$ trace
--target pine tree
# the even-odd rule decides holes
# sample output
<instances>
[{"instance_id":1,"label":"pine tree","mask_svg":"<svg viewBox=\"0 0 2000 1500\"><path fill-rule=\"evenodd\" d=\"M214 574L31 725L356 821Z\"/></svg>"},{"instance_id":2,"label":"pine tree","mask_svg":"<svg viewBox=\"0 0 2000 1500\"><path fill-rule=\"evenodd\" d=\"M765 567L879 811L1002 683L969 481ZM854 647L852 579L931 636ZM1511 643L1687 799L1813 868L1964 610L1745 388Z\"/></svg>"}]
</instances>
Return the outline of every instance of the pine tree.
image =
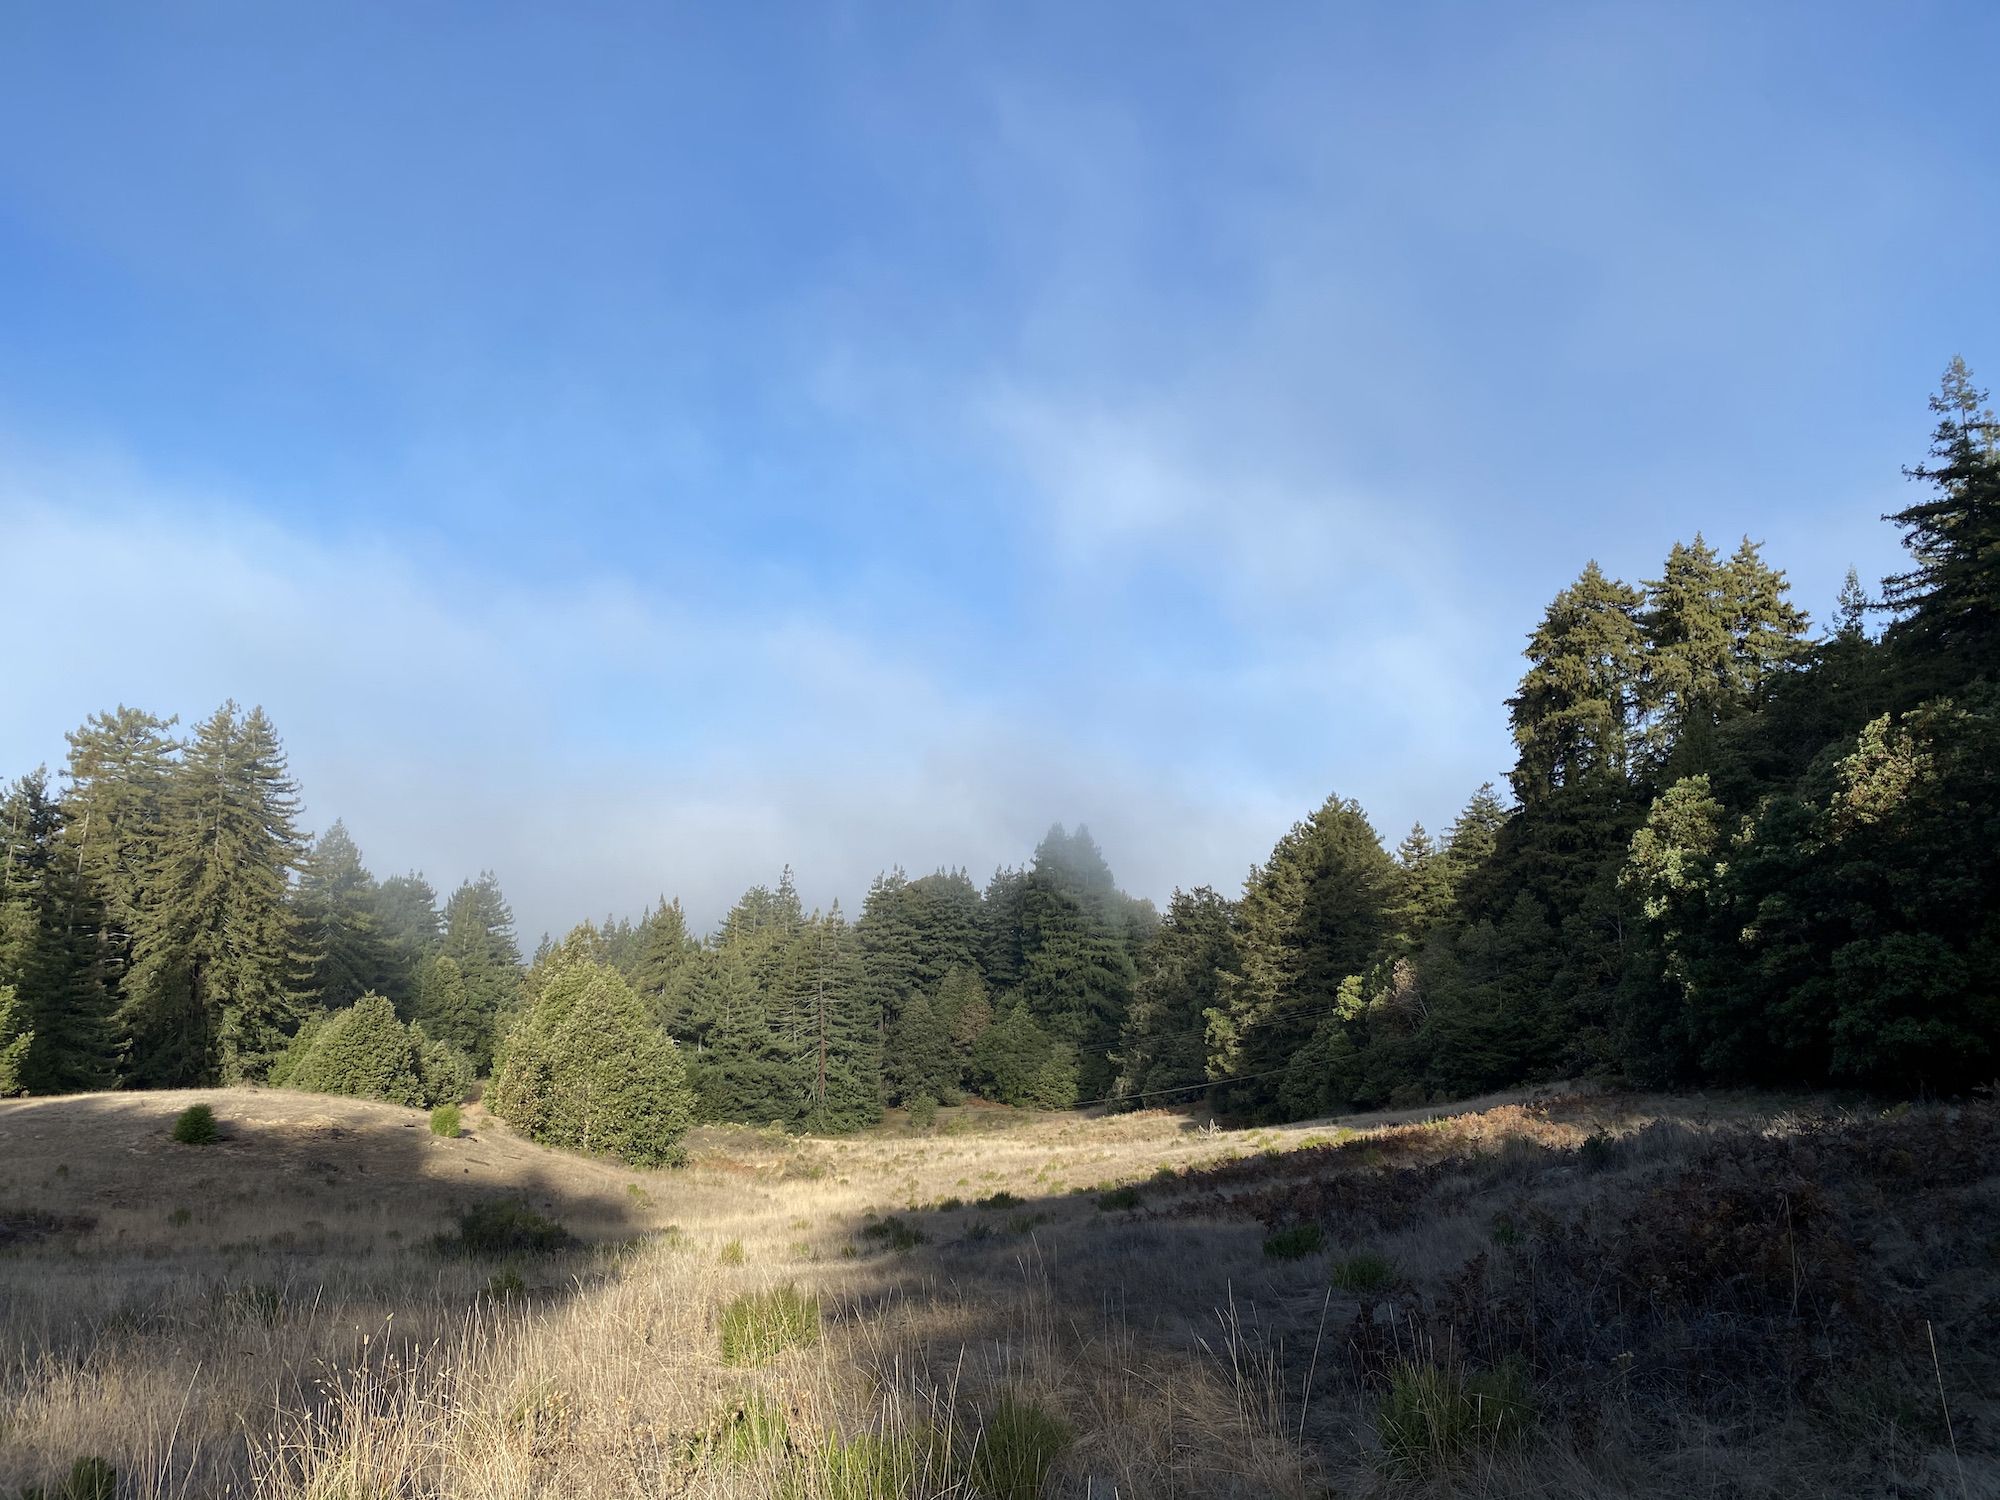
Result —
<instances>
[{"instance_id":1,"label":"pine tree","mask_svg":"<svg viewBox=\"0 0 2000 1500\"><path fill-rule=\"evenodd\" d=\"M1038 847L1022 893L1021 938L1022 970L1021 995L1040 1028L1073 1049L1079 1089L1088 1097L1108 1096L1115 1079L1113 1060L1137 975L1128 909L1095 842L1081 825L1071 834L1057 824Z\"/></svg>"},{"instance_id":2,"label":"pine tree","mask_svg":"<svg viewBox=\"0 0 2000 1500\"><path fill-rule=\"evenodd\" d=\"M773 1003L792 1081L785 1093L798 1103L790 1122L811 1130L853 1130L882 1119L882 1044L879 1020L864 994L859 943L837 904L824 916L814 912L796 939L796 951L786 966L790 990Z\"/></svg>"},{"instance_id":3,"label":"pine tree","mask_svg":"<svg viewBox=\"0 0 2000 1500\"><path fill-rule=\"evenodd\" d=\"M13 986L0 983L0 1099L25 1091L21 1079L21 1068L34 1037Z\"/></svg>"},{"instance_id":4,"label":"pine tree","mask_svg":"<svg viewBox=\"0 0 2000 1500\"><path fill-rule=\"evenodd\" d=\"M1980 677L2000 681L2000 425L1961 359L1953 358L1929 407L1939 418L1929 462L1906 471L1907 476L1931 486L1932 496L1884 517L1899 527L1914 566L1884 580L1881 606L1895 617L1888 633L1890 645L1908 663L1910 697L1925 696Z\"/></svg>"},{"instance_id":5,"label":"pine tree","mask_svg":"<svg viewBox=\"0 0 2000 1500\"><path fill-rule=\"evenodd\" d=\"M413 1004L424 967L440 948L442 932L436 892L420 872L412 872L383 879L375 888L373 917L392 977L386 991Z\"/></svg>"},{"instance_id":6,"label":"pine tree","mask_svg":"<svg viewBox=\"0 0 2000 1500\"><path fill-rule=\"evenodd\" d=\"M907 1106L926 1098L936 1102L954 1102L959 1066L947 1024L935 1011L928 996L920 991L910 997L891 1032L886 1071L897 1102Z\"/></svg>"},{"instance_id":7,"label":"pine tree","mask_svg":"<svg viewBox=\"0 0 2000 1500\"><path fill-rule=\"evenodd\" d=\"M296 894L302 942L312 962L307 992L325 1009L339 1009L352 1004L363 994L387 991L406 1014L415 995L399 974L379 924L380 891L343 823L337 819L315 844L302 869Z\"/></svg>"},{"instance_id":8,"label":"pine tree","mask_svg":"<svg viewBox=\"0 0 2000 1500\"><path fill-rule=\"evenodd\" d=\"M1673 544L1660 579L1646 583L1641 623L1645 647L1638 657L1637 707L1649 775L1662 776L1671 762L1698 769L1713 762L1715 727L1736 703L1738 666L1729 584L1716 552L1697 534L1692 544Z\"/></svg>"},{"instance_id":9,"label":"pine tree","mask_svg":"<svg viewBox=\"0 0 2000 1500\"><path fill-rule=\"evenodd\" d=\"M1231 1081L1224 1094L1230 1108L1269 1113L1276 1107L1281 1086L1274 1079L1334 1004L1343 980L1365 969L1387 933L1386 909L1394 887L1395 868L1358 803L1334 797L1281 838L1269 860L1251 873L1238 911L1240 972L1224 977L1224 1003L1210 1015L1209 1077Z\"/></svg>"},{"instance_id":10,"label":"pine tree","mask_svg":"<svg viewBox=\"0 0 2000 1500\"><path fill-rule=\"evenodd\" d=\"M630 979L635 992L659 1024L674 1032L684 1024L691 999L700 945L689 932L681 903L661 898L640 922L636 934Z\"/></svg>"},{"instance_id":11,"label":"pine tree","mask_svg":"<svg viewBox=\"0 0 2000 1500\"><path fill-rule=\"evenodd\" d=\"M796 1090L798 1081L789 1074L744 949L755 944L723 945L707 957L695 994L693 1025L697 1040L691 1059L691 1074L705 1119L757 1123L793 1119L803 1110Z\"/></svg>"},{"instance_id":12,"label":"pine tree","mask_svg":"<svg viewBox=\"0 0 2000 1500\"><path fill-rule=\"evenodd\" d=\"M154 885L163 870L169 788L180 746L171 733L174 723L121 705L114 713L94 715L69 736L60 865L74 881L88 919L79 916L77 938L92 949L88 961L107 1011L119 1013L130 999L128 981L145 915L157 905Z\"/></svg>"},{"instance_id":13,"label":"pine tree","mask_svg":"<svg viewBox=\"0 0 2000 1500\"><path fill-rule=\"evenodd\" d=\"M1241 975L1233 904L1207 886L1173 893L1166 916L1140 970L1120 1050L1118 1097L1156 1107L1192 1099L1207 1087L1206 1031L1209 1013L1225 1007L1227 986Z\"/></svg>"},{"instance_id":14,"label":"pine tree","mask_svg":"<svg viewBox=\"0 0 2000 1500\"><path fill-rule=\"evenodd\" d=\"M440 953L457 965L466 992L463 1020L437 1015L426 1021L433 1034L466 1052L482 1072L491 1066L497 1041L522 998L521 962L512 916L493 871L482 871L476 880L465 882L447 902L443 915L444 933Z\"/></svg>"},{"instance_id":15,"label":"pine tree","mask_svg":"<svg viewBox=\"0 0 2000 1500\"><path fill-rule=\"evenodd\" d=\"M151 904L140 916L131 977L121 1014L131 1081L171 1086L260 1079L296 1026L303 964L288 887L306 852L295 825L297 798L276 733L260 708L243 715L230 702L197 727L170 779Z\"/></svg>"},{"instance_id":16,"label":"pine tree","mask_svg":"<svg viewBox=\"0 0 2000 1500\"><path fill-rule=\"evenodd\" d=\"M1456 907L1450 862L1420 823L1414 825L1396 850L1392 895L1385 913L1388 944L1394 953L1405 956L1418 950L1433 930L1449 919Z\"/></svg>"}]
</instances>

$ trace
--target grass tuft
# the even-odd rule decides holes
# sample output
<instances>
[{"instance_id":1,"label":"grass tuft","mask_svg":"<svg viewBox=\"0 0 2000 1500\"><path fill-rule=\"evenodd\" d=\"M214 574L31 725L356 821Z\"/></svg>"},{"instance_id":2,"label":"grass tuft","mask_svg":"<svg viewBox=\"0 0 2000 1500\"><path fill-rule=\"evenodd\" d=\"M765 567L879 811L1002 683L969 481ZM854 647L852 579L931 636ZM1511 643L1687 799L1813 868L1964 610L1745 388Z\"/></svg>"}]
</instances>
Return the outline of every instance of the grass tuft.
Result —
<instances>
[{"instance_id":1,"label":"grass tuft","mask_svg":"<svg viewBox=\"0 0 2000 1500\"><path fill-rule=\"evenodd\" d=\"M1307 1221L1271 1233L1263 1242L1263 1253L1268 1258L1280 1260L1295 1260L1307 1258L1320 1252L1323 1246L1324 1236L1319 1223Z\"/></svg>"},{"instance_id":2,"label":"grass tuft","mask_svg":"<svg viewBox=\"0 0 2000 1500\"><path fill-rule=\"evenodd\" d=\"M500 1199L478 1204L460 1214L456 1231L438 1235L434 1245L443 1253L483 1258L528 1254L535 1255L553 1254L572 1247L577 1241L560 1223L533 1210L526 1202L516 1199Z\"/></svg>"},{"instance_id":3,"label":"grass tuft","mask_svg":"<svg viewBox=\"0 0 2000 1500\"><path fill-rule=\"evenodd\" d=\"M446 1103L438 1106L432 1111L429 1120L429 1127L433 1135L448 1139L457 1139L461 1134L461 1113L457 1103Z\"/></svg>"},{"instance_id":4,"label":"grass tuft","mask_svg":"<svg viewBox=\"0 0 2000 1500\"><path fill-rule=\"evenodd\" d=\"M973 1466L979 1493L991 1500L1036 1500L1050 1471L1075 1439L1070 1426L1031 1400L1011 1394L1002 1397L985 1422L977 1441Z\"/></svg>"},{"instance_id":5,"label":"grass tuft","mask_svg":"<svg viewBox=\"0 0 2000 1500\"><path fill-rule=\"evenodd\" d=\"M1422 1478L1440 1476L1518 1441L1525 1434L1534 1412L1524 1372L1512 1363L1468 1375L1451 1362L1405 1361L1396 1367L1376 1422L1386 1469L1402 1478Z\"/></svg>"},{"instance_id":6,"label":"grass tuft","mask_svg":"<svg viewBox=\"0 0 2000 1500\"><path fill-rule=\"evenodd\" d=\"M1335 1260L1330 1271L1330 1282L1336 1289L1350 1293L1370 1293L1383 1291L1394 1285L1399 1278L1399 1269L1393 1259L1374 1252L1360 1252Z\"/></svg>"},{"instance_id":7,"label":"grass tuft","mask_svg":"<svg viewBox=\"0 0 2000 1500\"><path fill-rule=\"evenodd\" d=\"M720 1330L722 1359L728 1364L745 1365L763 1363L788 1348L811 1346L820 1340L820 1298L788 1285L737 1296L723 1308Z\"/></svg>"}]
</instances>

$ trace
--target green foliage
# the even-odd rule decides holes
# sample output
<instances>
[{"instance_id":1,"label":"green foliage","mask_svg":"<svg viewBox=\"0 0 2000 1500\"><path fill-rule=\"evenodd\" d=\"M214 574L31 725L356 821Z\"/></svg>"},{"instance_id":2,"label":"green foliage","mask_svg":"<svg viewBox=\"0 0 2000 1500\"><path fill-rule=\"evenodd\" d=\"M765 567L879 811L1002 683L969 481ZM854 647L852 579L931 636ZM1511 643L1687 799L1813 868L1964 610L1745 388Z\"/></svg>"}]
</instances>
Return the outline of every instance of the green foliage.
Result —
<instances>
[{"instance_id":1,"label":"green foliage","mask_svg":"<svg viewBox=\"0 0 2000 1500\"><path fill-rule=\"evenodd\" d=\"M789 1428L784 1410L759 1392L750 1392L738 1402L723 1423L718 1446L723 1455L732 1462L740 1464L752 1463L771 1453L782 1452L789 1444Z\"/></svg>"},{"instance_id":2,"label":"green foliage","mask_svg":"<svg viewBox=\"0 0 2000 1500\"><path fill-rule=\"evenodd\" d=\"M1378 1413L1377 1424L1384 1466L1395 1476L1414 1479L1440 1476L1484 1458L1524 1437L1535 1411L1524 1373L1513 1363L1469 1374L1451 1362L1403 1361L1392 1372L1390 1390Z\"/></svg>"},{"instance_id":3,"label":"green foliage","mask_svg":"<svg viewBox=\"0 0 2000 1500\"><path fill-rule=\"evenodd\" d=\"M672 1163L681 1159L681 1140L693 1118L693 1101L675 1044L656 1029L622 977L608 966L574 954L561 954L552 963L535 1000L510 1035L487 1104L494 1113L539 1143L587 1153L602 1153L642 1167Z\"/></svg>"},{"instance_id":4,"label":"green foliage","mask_svg":"<svg viewBox=\"0 0 2000 1500\"><path fill-rule=\"evenodd\" d=\"M1252 871L1238 911L1240 971L1224 977L1224 1003L1208 1013L1209 1072L1212 1077L1241 1079L1223 1091L1230 1108L1261 1115L1280 1114L1280 1083L1267 1075L1280 1072L1311 1036L1317 1020L1333 1009L1344 979L1363 970L1388 932L1386 910L1395 886L1395 868L1358 804L1334 797L1281 838L1268 862Z\"/></svg>"},{"instance_id":5,"label":"green foliage","mask_svg":"<svg viewBox=\"0 0 2000 1500\"><path fill-rule=\"evenodd\" d=\"M1097 1196L1096 1206L1100 1211L1109 1212L1135 1210L1143 1205L1143 1191L1135 1185L1126 1185L1108 1191Z\"/></svg>"},{"instance_id":6,"label":"green foliage","mask_svg":"<svg viewBox=\"0 0 2000 1500\"><path fill-rule=\"evenodd\" d=\"M820 1304L817 1296L787 1285L737 1296L723 1308L720 1329L721 1355L725 1363L738 1365L764 1363L788 1348L810 1346L820 1338Z\"/></svg>"},{"instance_id":7,"label":"green foliage","mask_svg":"<svg viewBox=\"0 0 2000 1500\"><path fill-rule=\"evenodd\" d=\"M432 1109L429 1121L430 1130L435 1135L448 1139L456 1139L462 1134L460 1108L456 1103L443 1103Z\"/></svg>"},{"instance_id":8,"label":"green foliage","mask_svg":"<svg viewBox=\"0 0 2000 1500\"><path fill-rule=\"evenodd\" d=\"M1073 1053L1038 1026L1024 1005L1017 1005L981 1035L972 1052L971 1071L982 1092L994 1100L1019 1107L1050 1109L1068 1108L1077 1101L1077 1076Z\"/></svg>"},{"instance_id":9,"label":"green foliage","mask_svg":"<svg viewBox=\"0 0 2000 1500\"><path fill-rule=\"evenodd\" d=\"M972 1466L979 1493L991 1500L1037 1500L1051 1471L1075 1439L1070 1426L1033 1401L1012 1393L1003 1396L985 1417L977 1437Z\"/></svg>"},{"instance_id":10,"label":"green foliage","mask_svg":"<svg viewBox=\"0 0 2000 1500\"><path fill-rule=\"evenodd\" d=\"M493 1199L475 1205L459 1214L455 1231L440 1235L435 1244L444 1253L487 1259L509 1256L554 1254L572 1247L577 1241L559 1222L538 1212L520 1199Z\"/></svg>"},{"instance_id":11,"label":"green foliage","mask_svg":"<svg viewBox=\"0 0 2000 1500\"><path fill-rule=\"evenodd\" d=\"M1268 1259L1291 1260L1303 1259L1320 1253L1324 1244L1324 1233L1319 1223L1307 1221L1276 1230L1267 1236L1263 1243L1263 1253Z\"/></svg>"},{"instance_id":12,"label":"green foliage","mask_svg":"<svg viewBox=\"0 0 2000 1500\"><path fill-rule=\"evenodd\" d=\"M19 1491L20 1500L115 1500L117 1489L116 1472L113 1466L101 1457L87 1456L76 1459L65 1477L52 1486L30 1485Z\"/></svg>"},{"instance_id":13,"label":"green foliage","mask_svg":"<svg viewBox=\"0 0 2000 1500\"><path fill-rule=\"evenodd\" d=\"M520 1003L522 987L519 950L515 937L512 914L494 874L487 870L455 891L443 911L444 932L439 957L453 962L459 982L419 1001L418 1014L438 1037L465 1052L481 1072L494 1063L494 1050L504 1030L505 1020Z\"/></svg>"},{"instance_id":14,"label":"green foliage","mask_svg":"<svg viewBox=\"0 0 2000 1500\"><path fill-rule=\"evenodd\" d=\"M154 1086L180 1086L261 1079L294 1029L298 1013L300 922L290 896L293 877L305 860L305 844L296 826L298 799L276 731L260 708L243 714L230 702L197 726L161 791L148 889L138 911L131 972L126 977L121 1022L134 1065L132 1081Z\"/></svg>"},{"instance_id":15,"label":"green foliage","mask_svg":"<svg viewBox=\"0 0 2000 1500\"><path fill-rule=\"evenodd\" d=\"M1119 1096L1152 1108L1193 1099L1208 1085L1205 1027L1208 1013L1223 1006L1228 986L1240 978L1235 905L1205 885L1190 892L1174 891L1165 918L1147 949L1136 984L1120 1048Z\"/></svg>"},{"instance_id":16,"label":"green foliage","mask_svg":"<svg viewBox=\"0 0 2000 1500\"><path fill-rule=\"evenodd\" d=\"M458 1101L472 1082L470 1061L448 1045L429 1041L420 1023L402 1024L389 1000L373 993L364 995L348 1008L306 1023L271 1069L272 1084L304 1091L377 1099L420 1108Z\"/></svg>"},{"instance_id":17,"label":"green foliage","mask_svg":"<svg viewBox=\"0 0 2000 1500\"><path fill-rule=\"evenodd\" d=\"M213 1143L219 1139L218 1125L212 1107L205 1104L196 1104L188 1107L177 1116L171 1131L172 1137L178 1143L189 1145L204 1145Z\"/></svg>"},{"instance_id":18,"label":"green foliage","mask_svg":"<svg viewBox=\"0 0 2000 1500\"><path fill-rule=\"evenodd\" d=\"M0 1098L23 1092L22 1068L35 1034L26 1028L25 1009L20 1003L13 985L0 986Z\"/></svg>"},{"instance_id":19,"label":"green foliage","mask_svg":"<svg viewBox=\"0 0 2000 1500\"><path fill-rule=\"evenodd\" d=\"M802 1500L903 1500L907 1496L928 1491L919 1488L930 1473L937 1444L930 1434L917 1438L860 1433L844 1441L829 1441L801 1456L787 1476L782 1494Z\"/></svg>"},{"instance_id":20,"label":"green foliage","mask_svg":"<svg viewBox=\"0 0 2000 1500\"><path fill-rule=\"evenodd\" d=\"M897 1216L891 1216L864 1224L860 1232L863 1238L882 1242L889 1248L898 1252L905 1252L927 1241L928 1236L920 1229Z\"/></svg>"},{"instance_id":21,"label":"green foliage","mask_svg":"<svg viewBox=\"0 0 2000 1500\"><path fill-rule=\"evenodd\" d=\"M1396 1284L1401 1275L1396 1263L1388 1257L1377 1253L1364 1251L1336 1259L1330 1268L1329 1279L1335 1289L1352 1294L1366 1294L1384 1291Z\"/></svg>"}]
</instances>

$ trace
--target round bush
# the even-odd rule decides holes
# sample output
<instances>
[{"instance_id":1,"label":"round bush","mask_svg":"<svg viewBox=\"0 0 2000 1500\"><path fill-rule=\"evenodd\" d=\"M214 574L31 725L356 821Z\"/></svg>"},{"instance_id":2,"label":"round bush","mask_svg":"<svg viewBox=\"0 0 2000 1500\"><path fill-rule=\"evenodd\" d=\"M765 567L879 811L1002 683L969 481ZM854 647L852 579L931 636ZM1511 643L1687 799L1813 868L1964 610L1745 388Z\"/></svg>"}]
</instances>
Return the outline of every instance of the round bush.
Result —
<instances>
[{"instance_id":1,"label":"round bush","mask_svg":"<svg viewBox=\"0 0 2000 1500\"><path fill-rule=\"evenodd\" d=\"M189 1145L207 1145L219 1139L219 1131L212 1108L204 1103L188 1107L178 1116L172 1128L172 1137L176 1142Z\"/></svg>"}]
</instances>

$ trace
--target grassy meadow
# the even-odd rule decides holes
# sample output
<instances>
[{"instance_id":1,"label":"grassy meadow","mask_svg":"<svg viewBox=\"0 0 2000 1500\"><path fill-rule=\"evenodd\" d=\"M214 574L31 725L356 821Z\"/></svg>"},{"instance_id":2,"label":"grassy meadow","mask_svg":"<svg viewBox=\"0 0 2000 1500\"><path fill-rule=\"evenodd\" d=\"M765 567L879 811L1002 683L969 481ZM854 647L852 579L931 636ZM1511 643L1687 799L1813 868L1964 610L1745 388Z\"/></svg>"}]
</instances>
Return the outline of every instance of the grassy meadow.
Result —
<instances>
[{"instance_id":1,"label":"grassy meadow","mask_svg":"<svg viewBox=\"0 0 2000 1500\"><path fill-rule=\"evenodd\" d=\"M969 1107L839 1140L742 1129L696 1131L688 1167L646 1173L538 1149L470 1105L455 1139L411 1109L267 1089L100 1095L0 1103L0 1495L190 1497L915 1496L1763 1495L2000 1495L1994 1400L2000 1363L2000 1181L1992 1104L1892 1109L1754 1096L1652 1097L1558 1090L1430 1111L1242 1131L1172 1110L1093 1118ZM174 1120L196 1102L214 1110L215 1142L177 1143Z\"/></svg>"}]
</instances>

